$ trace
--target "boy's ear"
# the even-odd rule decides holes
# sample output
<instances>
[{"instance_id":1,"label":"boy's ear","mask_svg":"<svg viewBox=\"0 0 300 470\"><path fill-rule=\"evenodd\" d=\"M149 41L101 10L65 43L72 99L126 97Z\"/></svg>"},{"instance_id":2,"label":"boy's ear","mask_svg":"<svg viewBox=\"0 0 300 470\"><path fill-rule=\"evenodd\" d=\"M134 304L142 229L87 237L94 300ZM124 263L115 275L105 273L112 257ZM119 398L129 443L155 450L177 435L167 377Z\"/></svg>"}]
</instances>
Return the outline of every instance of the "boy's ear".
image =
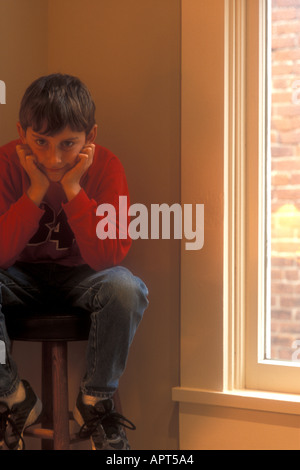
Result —
<instances>
[{"instance_id":1,"label":"boy's ear","mask_svg":"<svg viewBox=\"0 0 300 470\"><path fill-rule=\"evenodd\" d=\"M17 122L17 128L18 132L23 144L26 144L27 143L26 138L26 130L25 132L20 123L21 122Z\"/></svg>"},{"instance_id":2,"label":"boy's ear","mask_svg":"<svg viewBox=\"0 0 300 470\"><path fill-rule=\"evenodd\" d=\"M94 143L95 140L97 135L97 127L99 127L95 124L89 134L87 135L86 140L86 144L89 144Z\"/></svg>"}]
</instances>

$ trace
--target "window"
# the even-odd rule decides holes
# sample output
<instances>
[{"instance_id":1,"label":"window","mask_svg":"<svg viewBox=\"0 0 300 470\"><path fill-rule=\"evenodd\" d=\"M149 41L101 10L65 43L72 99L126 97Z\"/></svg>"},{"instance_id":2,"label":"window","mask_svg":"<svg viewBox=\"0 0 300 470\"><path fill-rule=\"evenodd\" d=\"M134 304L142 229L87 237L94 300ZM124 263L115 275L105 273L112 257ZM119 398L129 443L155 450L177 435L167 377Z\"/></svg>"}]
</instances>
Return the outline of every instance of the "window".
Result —
<instances>
[{"instance_id":1,"label":"window","mask_svg":"<svg viewBox=\"0 0 300 470\"><path fill-rule=\"evenodd\" d=\"M272 33L272 18L279 17L285 9L285 15L291 14L292 6L274 13L277 2L270 0L243 0L238 2L228 0L228 30L229 52L227 78L225 88L228 93L225 115L229 116L225 137L225 146L228 150L225 166L226 211L228 218L225 222L225 267L227 304L229 308L225 315L224 339L226 352L224 363L227 374L225 378L225 389L237 389L241 388L289 393L300 393L300 363L297 355L300 349L299 313L300 309L298 272L300 244L297 246L298 228L297 222L299 209L297 198L293 198L297 185L297 173L300 179L300 156L297 161L300 141L296 142L291 159L291 146L286 155L279 155L287 145L275 140L275 128L287 125L290 119L295 127L299 103L290 103L293 115L288 121L285 115L287 105L281 100L297 96L297 82L293 75L284 83L286 76L276 77L277 63L284 53L278 53L279 42ZM284 92L278 91L279 84L287 87ZM292 160L295 165L295 172L288 167ZM286 129L285 138L292 138L290 131ZM293 66L296 74L298 64L295 59ZM293 130L293 138L297 141L297 130ZM286 168L283 174L278 171L280 167ZM284 348L275 346L282 341ZM283 341L289 337L288 347ZM285 41L288 45L287 35L283 34ZM290 188L292 180L295 184L294 188ZM282 115L274 114L280 110ZM284 202L278 199L280 194ZM287 219L291 226L286 226Z\"/></svg>"},{"instance_id":2,"label":"window","mask_svg":"<svg viewBox=\"0 0 300 470\"><path fill-rule=\"evenodd\" d=\"M296 2L292 3L288 0L271 0L269 6L268 21L270 26L268 43L269 65L268 94L270 103L268 168L270 176L267 188L268 198L267 202L269 250L268 255L268 272L269 294L267 307L266 348L266 358L275 360L300 361L300 150L300 135L299 131L300 117L300 83L299 79L300 65L299 41L300 37L300 4Z\"/></svg>"}]
</instances>

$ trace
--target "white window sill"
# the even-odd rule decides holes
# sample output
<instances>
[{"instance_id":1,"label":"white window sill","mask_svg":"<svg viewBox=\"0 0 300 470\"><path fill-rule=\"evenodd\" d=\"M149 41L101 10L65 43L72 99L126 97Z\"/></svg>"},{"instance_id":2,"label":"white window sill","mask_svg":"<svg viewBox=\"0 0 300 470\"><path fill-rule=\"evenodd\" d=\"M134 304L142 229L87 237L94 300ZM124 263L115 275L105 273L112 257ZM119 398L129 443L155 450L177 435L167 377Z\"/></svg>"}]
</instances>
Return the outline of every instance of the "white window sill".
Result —
<instances>
[{"instance_id":1,"label":"white window sill","mask_svg":"<svg viewBox=\"0 0 300 470\"><path fill-rule=\"evenodd\" d=\"M180 387L174 387L172 390L172 399L177 402L184 403L218 406L269 412L296 415L300 415L300 396L292 394L285 394L247 390L239 390L220 392L190 388Z\"/></svg>"}]
</instances>

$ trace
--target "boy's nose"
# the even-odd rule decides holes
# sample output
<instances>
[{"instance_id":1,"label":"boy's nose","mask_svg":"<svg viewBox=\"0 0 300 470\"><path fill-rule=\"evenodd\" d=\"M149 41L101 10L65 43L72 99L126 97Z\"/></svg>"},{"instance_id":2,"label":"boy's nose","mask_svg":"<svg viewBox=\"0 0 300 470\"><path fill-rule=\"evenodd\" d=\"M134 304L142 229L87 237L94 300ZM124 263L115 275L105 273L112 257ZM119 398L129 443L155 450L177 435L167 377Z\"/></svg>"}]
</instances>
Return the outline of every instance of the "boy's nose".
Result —
<instances>
[{"instance_id":1,"label":"boy's nose","mask_svg":"<svg viewBox=\"0 0 300 470\"><path fill-rule=\"evenodd\" d=\"M61 153L58 149L54 149L48 152L46 162L48 166L49 164L51 169L52 168L60 165L62 161Z\"/></svg>"}]
</instances>

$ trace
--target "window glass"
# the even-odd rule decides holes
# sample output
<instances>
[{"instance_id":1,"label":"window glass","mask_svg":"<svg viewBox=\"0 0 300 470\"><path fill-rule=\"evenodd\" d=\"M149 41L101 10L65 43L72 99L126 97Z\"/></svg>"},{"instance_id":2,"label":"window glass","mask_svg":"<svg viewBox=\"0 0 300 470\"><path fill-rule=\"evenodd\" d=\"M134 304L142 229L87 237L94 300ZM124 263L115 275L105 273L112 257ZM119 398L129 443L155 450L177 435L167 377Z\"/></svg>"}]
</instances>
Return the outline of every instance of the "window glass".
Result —
<instances>
[{"instance_id":1,"label":"window glass","mask_svg":"<svg viewBox=\"0 0 300 470\"><path fill-rule=\"evenodd\" d=\"M268 249L267 274L268 295L267 301L266 348L266 359L289 361L300 361L300 2L292 2L288 0L271 0L269 12L269 57L268 92L269 100L268 141L268 160L266 173L267 183L267 245Z\"/></svg>"}]
</instances>

